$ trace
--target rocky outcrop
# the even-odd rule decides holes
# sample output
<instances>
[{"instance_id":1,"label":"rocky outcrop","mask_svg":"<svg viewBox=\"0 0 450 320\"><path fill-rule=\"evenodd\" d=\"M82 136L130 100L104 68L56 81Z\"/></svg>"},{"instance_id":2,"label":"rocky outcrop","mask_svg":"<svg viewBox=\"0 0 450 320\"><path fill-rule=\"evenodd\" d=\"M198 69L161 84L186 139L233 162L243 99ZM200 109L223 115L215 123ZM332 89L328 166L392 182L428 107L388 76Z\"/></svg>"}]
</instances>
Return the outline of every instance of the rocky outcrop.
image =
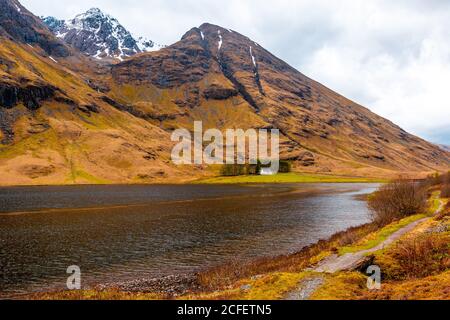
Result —
<instances>
[{"instance_id":1,"label":"rocky outcrop","mask_svg":"<svg viewBox=\"0 0 450 320\"><path fill-rule=\"evenodd\" d=\"M41 105L42 101L49 99L55 96L55 92L59 90L53 86L47 85L38 85L30 84L24 87L21 87L9 84L4 83L0 83L0 107L11 108L15 106L20 103L24 104L24 106L31 110L38 109Z\"/></svg>"},{"instance_id":2,"label":"rocky outcrop","mask_svg":"<svg viewBox=\"0 0 450 320\"><path fill-rule=\"evenodd\" d=\"M225 100L227 99L238 95L238 91L236 89L232 88L225 88L218 85L210 85L203 93L203 94L206 99L219 100Z\"/></svg>"},{"instance_id":3,"label":"rocky outcrop","mask_svg":"<svg viewBox=\"0 0 450 320\"><path fill-rule=\"evenodd\" d=\"M119 67L113 66L112 71L113 79L118 83L131 83L135 85L146 85L151 84L159 88L164 89L178 87L184 84L189 84L194 83L202 79L207 75L212 62L210 54L207 50L198 44L190 45L185 45L181 43L153 53L143 55L138 59L130 59L121 63Z\"/></svg>"},{"instance_id":4,"label":"rocky outcrop","mask_svg":"<svg viewBox=\"0 0 450 320\"><path fill-rule=\"evenodd\" d=\"M32 179L36 179L42 177L44 177L50 175L54 172L56 168L52 165L48 166L36 165L24 165L20 170L23 174L31 178Z\"/></svg>"},{"instance_id":5,"label":"rocky outcrop","mask_svg":"<svg viewBox=\"0 0 450 320\"><path fill-rule=\"evenodd\" d=\"M176 99L172 101L177 105L182 108L191 108L191 109L199 105L200 103L200 89L196 86L187 86L185 90L184 91L184 98L182 99Z\"/></svg>"},{"instance_id":6,"label":"rocky outcrop","mask_svg":"<svg viewBox=\"0 0 450 320\"><path fill-rule=\"evenodd\" d=\"M0 142L1 144L5 145L13 143L15 134L14 135L14 130L13 125L23 114L23 110L11 109L0 108L0 130L3 136Z\"/></svg>"},{"instance_id":7,"label":"rocky outcrop","mask_svg":"<svg viewBox=\"0 0 450 320\"><path fill-rule=\"evenodd\" d=\"M295 162L296 163L304 167L309 167L315 165L316 161L315 162L315 157L313 153L308 151L293 151L286 153L282 158L282 160Z\"/></svg>"}]
</instances>

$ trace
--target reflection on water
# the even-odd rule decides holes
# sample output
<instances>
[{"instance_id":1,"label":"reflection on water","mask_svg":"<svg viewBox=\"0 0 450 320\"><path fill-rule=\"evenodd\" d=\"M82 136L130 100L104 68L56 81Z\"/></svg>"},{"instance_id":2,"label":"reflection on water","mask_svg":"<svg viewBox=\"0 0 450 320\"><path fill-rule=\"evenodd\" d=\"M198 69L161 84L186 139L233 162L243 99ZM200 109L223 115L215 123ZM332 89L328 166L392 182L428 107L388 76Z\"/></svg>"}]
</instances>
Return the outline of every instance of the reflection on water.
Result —
<instances>
[{"instance_id":1,"label":"reflection on water","mask_svg":"<svg viewBox=\"0 0 450 320\"><path fill-rule=\"evenodd\" d=\"M365 202L358 200L357 195L371 192L378 186L371 184L298 184L294 185L234 186L120 186L0 188L0 225L0 296L5 296L39 290L63 288L67 277L66 270L69 265L80 265L82 272L83 286L193 271L226 262L232 259L246 259L290 253L351 226L359 225L368 222L367 208Z\"/></svg>"}]
</instances>

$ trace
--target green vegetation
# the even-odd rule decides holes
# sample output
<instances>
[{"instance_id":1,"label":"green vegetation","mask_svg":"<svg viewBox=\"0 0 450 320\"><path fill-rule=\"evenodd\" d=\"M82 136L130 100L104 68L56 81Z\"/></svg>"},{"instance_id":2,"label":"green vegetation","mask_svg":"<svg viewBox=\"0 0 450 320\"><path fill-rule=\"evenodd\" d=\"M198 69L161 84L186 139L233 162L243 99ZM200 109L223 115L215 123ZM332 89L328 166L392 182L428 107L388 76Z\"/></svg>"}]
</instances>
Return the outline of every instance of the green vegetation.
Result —
<instances>
[{"instance_id":1,"label":"green vegetation","mask_svg":"<svg viewBox=\"0 0 450 320\"><path fill-rule=\"evenodd\" d=\"M428 215L423 214L419 214L408 217L396 222L392 223L373 233L369 235L357 243L349 246L344 247L339 249L339 254L343 255L348 253L352 253L371 249L375 247L383 242L390 236L399 230L414 222L423 219Z\"/></svg>"},{"instance_id":2,"label":"green vegetation","mask_svg":"<svg viewBox=\"0 0 450 320\"><path fill-rule=\"evenodd\" d=\"M269 168L270 166L262 164L259 159L256 164L226 164L222 166L221 171L221 175L225 177L230 177L250 175L260 175L262 168ZM279 161L279 173L290 173L292 167L290 161Z\"/></svg>"},{"instance_id":3,"label":"green vegetation","mask_svg":"<svg viewBox=\"0 0 450 320\"><path fill-rule=\"evenodd\" d=\"M280 174L269 176L262 176L252 175L228 177L217 177L195 181L194 183L207 184L248 184L271 183L374 183L378 182L382 183L387 181L381 179L337 176L312 174L296 173L280 173Z\"/></svg>"},{"instance_id":4,"label":"green vegetation","mask_svg":"<svg viewBox=\"0 0 450 320\"><path fill-rule=\"evenodd\" d=\"M242 280L234 283L232 287L221 291L197 295L191 295L180 297L184 300L243 300L275 300L282 299L289 291L293 290L297 287L299 282L309 274L305 272L297 273L280 273L277 272Z\"/></svg>"},{"instance_id":5,"label":"green vegetation","mask_svg":"<svg viewBox=\"0 0 450 320\"><path fill-rule=\"evenodd\" d=\"M357 298L367 300L449 300L450 275L450 271L447 271L440 274L420 279L414 279L403 281L386 282L384 283L381 291L372 291L368 292Z\"/></svg>"},{"instance_id":6,"label":"green vegetation","mask_svg":"<svg viewBox=\"0 0 450 320\"><path fill-rule=\"evenodd\" d=\"M429 202L429 207L428 212L429 214L433 214L438 210L441 205L442 201L439 197L439 192L435 192Z\"/></svg>"},{"instance_id":7,"label":"green vegetation","mask_svg":"<svg viewBox=\"0 0 450 320\"><path fill-rule=\"evenodd\" d=\"M29 136L20 140L15 143L14 147L8 146L0 146L0 159L9 159L26 154L28 152L32 152L35 157L44 146L56 150L61 150L58 137L55 131L50 129L45 132Z\"/></svg>"},{"instance_id":8,"label":"green vegetation","mask_svg":"<svg viewBox=\"0 0 450 320\"><path fill-rule=\"evenodd\" d=\"M111 182L109 181L104 179L98 178L80 169L76 169L73 173L73 181L75 182L79 182L78 179L84 180L86 182L92 184L107 184Z\"/></svg>"},{"instance_id":9,"label":"green vegetation","mask_svg":"<svg viewBox=\"0 0 450 320\"><path fill-rule=\"evenodd\" d=\"M367 277L361 273L357 272L342 272L335 275L327 275L325 283L315 291L311 297L311 300L351 300L355 298L364 294L364 292L367 292Z\"/></svg>"},{"instance_id":10,"label":"green vegetation","mask_svg":"<svg viewBox=\"0 0 450 320\"><path fill-rule=\"evenodd\" d=\"M425 218L430 215L434 215L441 205L441 201L439 197L439 192L434 192L432 196L428 202L428 207L425 211L428 213L424 214L416 214L408 216L400 220L395 221L370 234L364 238L360 241L349 246L344 247L339 250L339 252L342 256L344 254L367 250L371 249L377 246L386 240L390 236L399 230L405 227L410 224ZM383 198L390 203L394 202L393 200L389 201L384 194ZM390 196L398 199L393 192ZM373 194L371 198L369 201L375 196ZM401 200L402 204L404 202L402 198ZM415 194L419 194L422 196L420 192ZM396 181L395 184L399 184ZM396 207L395 203L393 206Z\"/></svg>"}]
</instances>

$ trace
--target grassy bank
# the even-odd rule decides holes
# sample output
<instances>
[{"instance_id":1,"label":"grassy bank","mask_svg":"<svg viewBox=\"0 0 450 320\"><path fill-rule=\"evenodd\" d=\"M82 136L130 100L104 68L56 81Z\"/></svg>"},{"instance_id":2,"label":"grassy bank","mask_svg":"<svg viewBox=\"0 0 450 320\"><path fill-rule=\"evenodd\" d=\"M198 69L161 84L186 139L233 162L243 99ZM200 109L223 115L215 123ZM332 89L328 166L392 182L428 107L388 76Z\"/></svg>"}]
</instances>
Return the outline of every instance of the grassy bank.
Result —
<instances>
[{"instance_id":1,"label":"grassy bank","mask_svg":"<svg viewBox=\"0 0 450 320\"><path fill-rule=\"evenodd\" d=\"M344 176L324 175L300 173L283 173L285 174L280 174L269 176L250 175L244 176L222 177L217 177L199 180L198 180L193 183L202 184L252 184L275 183L377 183L377 182L381 183L386 182L386 180L374 178L350 177Z\"/></svg>"},{"instance_id":2,"label":"grassy bank","mask_svg":"<svg viewBox=\"0 0 450 320\"><path fill-rule=\"evenodd\" d=\"M390 224L370 234L366 237L360 241L349 246L343 247L339 249L339 254L342 255L349 253L353 253L366 250L371 249L382 243L384 241L390 236L402 228L414 222L422 219L428 216L425 214L420 214L405 218L401 220Z\"/></svg>"}]
</instances>

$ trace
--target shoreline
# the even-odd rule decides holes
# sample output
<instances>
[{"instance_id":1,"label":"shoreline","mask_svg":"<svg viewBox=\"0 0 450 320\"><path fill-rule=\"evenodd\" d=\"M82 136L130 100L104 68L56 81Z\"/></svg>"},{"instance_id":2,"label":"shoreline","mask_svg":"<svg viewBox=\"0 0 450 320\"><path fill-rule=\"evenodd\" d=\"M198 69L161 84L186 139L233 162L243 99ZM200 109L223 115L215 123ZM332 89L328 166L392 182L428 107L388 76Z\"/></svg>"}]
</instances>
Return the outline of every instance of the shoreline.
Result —
<instances>
[{"instance_id":1,"label":"shoreline","mask_svg":"<svg viewBox=\"0 0 450 320\"><path fill-rule=\"evenodd\" d=\"M150 278L138 278L134 280L124 281L120 281L113 283L101 283L89 285L88 287L79 291L70 291L64 290L32 293L23 295L24 299L45 299L46 296L54 298L60 295L68 295L80 293L98 293L130 296L146 294L150 296L152 300L173 300L184 296L201 294L212 291L219 291L225 289L229 284L215 288L209 288L202 279L211 273L213 274L222 269L232 265L236 266L235 262L230 261L230 263L223 263L214 267L210 267L203 270L181 274L174 274L165 276ZM368 223L338 232L327 239L323 239L304 247L298 251L288 254L269 257L261 257L239 262L239 268L246 268L250 265L262 263L270 263L270 261L280 261L292 259L303 255L309 257L312 251L319 256L325 247L333 246L337 239L344 237L348 234L360 231L371 227L372 223ZM263 277L259 273L251 276L254 280ZM313 261L317 255L313 255Z\"/></svg>"},{"instance_id":2,"label":"shoreline","mask_svg":"<svg viewBox=\"0 0 450 320\"><path fill-rule=\"evenodd\" d=\"M293 172L286 174L279 174L272 176L244 176L228 177L220 176L206 177L187 181L177 182L172 181L166 182L138 183L119 183L70 183L16 184L0 184L0 188L17 188L40 187L70 187L93 186L176 186L183 185L187 186L192 185L240 185L263 184L299 184L303 183L307 184L330 183L385 183L390 180L386 178L365 177L338 175L316 174Z\"/></svg>"}]
</instances>

